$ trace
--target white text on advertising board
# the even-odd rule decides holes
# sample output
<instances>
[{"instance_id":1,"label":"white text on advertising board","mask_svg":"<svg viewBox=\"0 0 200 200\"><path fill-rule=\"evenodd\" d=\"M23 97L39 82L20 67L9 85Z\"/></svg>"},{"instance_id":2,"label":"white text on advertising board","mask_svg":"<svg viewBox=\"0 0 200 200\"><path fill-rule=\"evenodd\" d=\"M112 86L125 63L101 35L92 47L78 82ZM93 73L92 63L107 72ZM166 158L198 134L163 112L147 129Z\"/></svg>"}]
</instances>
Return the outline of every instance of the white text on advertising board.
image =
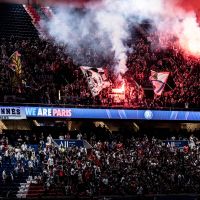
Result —
<instances>
[{"instance_id":1,"label":"white text on advertising board","mask_svg":"<svg viewBox=\"0 0 200 200\"><path fill-rule=\"evenodd\" d=\"M26 117L25 112L23 112L24 110L20 107L0 107L0 119L25 119Z\"/></svg>"}]
</instances>

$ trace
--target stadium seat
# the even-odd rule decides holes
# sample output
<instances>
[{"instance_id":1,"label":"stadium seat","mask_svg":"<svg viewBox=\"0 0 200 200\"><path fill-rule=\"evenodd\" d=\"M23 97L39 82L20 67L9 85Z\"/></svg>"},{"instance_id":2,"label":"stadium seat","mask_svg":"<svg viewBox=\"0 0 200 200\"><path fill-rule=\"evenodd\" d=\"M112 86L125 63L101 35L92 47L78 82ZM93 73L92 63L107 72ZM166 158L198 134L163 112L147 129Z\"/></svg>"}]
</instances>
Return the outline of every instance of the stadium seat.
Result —
<instances>
[{"instance_id":1,"label":"stadium seat","mask_svg":"<svg viewBox=\"0 0 200 200\"><path fill-rule=\"evenodd\" d=\"M12 4L4 3L0 3L0 19L1 17L0 24L0 36L5 38L9 38L10 36L15 35L15 37L26 38L37 38L38 36L38 32L32 23L32 19L31 18L25 10L22 4Z\"/></svg>"}]
</instances>

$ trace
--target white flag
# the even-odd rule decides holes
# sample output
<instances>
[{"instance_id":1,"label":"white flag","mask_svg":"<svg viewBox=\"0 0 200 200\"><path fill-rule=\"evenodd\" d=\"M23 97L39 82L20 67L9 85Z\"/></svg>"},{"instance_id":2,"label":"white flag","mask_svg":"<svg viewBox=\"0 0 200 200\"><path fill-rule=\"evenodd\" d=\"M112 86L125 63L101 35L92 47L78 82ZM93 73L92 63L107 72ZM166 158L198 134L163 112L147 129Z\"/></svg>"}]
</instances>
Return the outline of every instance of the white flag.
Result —
<instances>
[{"instance_id":1,"label":"white flag","mask_svg":"<svg viewBox=\"0 0 200 200\"><path fill-rule=\"evenodd\" d=\"M159 96L161 95L165 87L167 80L169 76L169 72L156 72L152 70L151 71L151 76L149 78L153 85L154 89L154 93Z\"/></svg>"},{"instance_id":2,"label":"white flag","mask_svg":"<svg viewBox=\"0 0 200 200\"><path fill-rule=\"evenodd\" d=\"M89 88L90 88L92 95L95 96L99 94L101 90L110 86L110 82L108 81L106 75L105 77L105 72L103 68L94 68L86 66L82 66L80 67L84 75L87 79Z\"/></svg>"}]
</instances>

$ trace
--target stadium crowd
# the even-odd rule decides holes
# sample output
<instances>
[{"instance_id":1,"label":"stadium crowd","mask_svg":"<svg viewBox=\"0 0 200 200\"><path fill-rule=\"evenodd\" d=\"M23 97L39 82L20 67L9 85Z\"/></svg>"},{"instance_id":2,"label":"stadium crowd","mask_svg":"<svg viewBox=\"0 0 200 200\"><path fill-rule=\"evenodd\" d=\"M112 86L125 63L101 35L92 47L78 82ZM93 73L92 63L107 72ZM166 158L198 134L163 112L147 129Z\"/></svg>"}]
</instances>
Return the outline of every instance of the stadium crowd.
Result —
<instances>
[{"instance_id":1,"label":"stadium crowd","mask_svg":"<svg viewBox=\"0 0 200 200\"><path fill-rule=\"evenodd\" d=\"M156 35L146 37L135 37L129 42L129 46L134 50L128 56L127 65L128 71L123 75L126 85L125 99L115 103L110 95L111 87L102 90L99 95L93 97L88 86L87 81L79 67L80 65L102 67L106 69L108 78L115 85L115 77L112 69L113 61L112 56L109 58L103 58L91 49L80 48L73 52L73 56L66 53L67 46L63 44L55 44L51 39L33 39L21 40L14 37L7 39L1 38L0 44L1 48L0 57L0 73L1 77L0 102L19 102L34 103L57 104L85 105L92 106L118 106L125 107L160 108L164 107L197 108L200 102L199 91L200 85L199 68L200 60L186 55L172 41L171 47L163 48L152 48L152 44L157 40ZM169 71L171 83L165 86L171 89L164 92L161 97L155 97L153 93L152 85L149 79L152 70L158 71ZM22 76L20 80L16 78L15 73L10 67L10 57L14 51L18 51L21 55L22 67ZM85 56L84 62L73 58L81 58Z\"/></svg>"},{"instance_id":2,"label":"stadium crowd","mask_svg":"<svg viewBox=\"0 0 200 200\"><path fill-rule=\"evenodd\" d=\"M114 139L112 140L105 139L99 140L94 140L92 149L73 147L66 148L63 146L55 146L51 134L46 136L42 135L38 139L40 144L45 144L44 146L40 145L37 151L30 147L23 136L18 136L15 145L10 145L9 139L1 135L1 155L0 163L6 162L15 165L12 173L12 181L15 181L15 176L18 176L25 171L29 171L29 176L31 176L40 183L43 183L46 193L57 184L64 189L65 195L80 196L117 195L131 195L185 193L200 193L200 178L199 174L200 166L199 142L198 138L192 135L188 138L178 138L172 137L171 140L179 139L189 141L188 145L186 145L181 149L169 144L164 144L161 139L154 137L150 137L145 135L137 137L125 138L121 140ZM35 177L33 176L33 172L38 166L42 166L41 174ZM5 170L2 173L2 178L5 183L8 176ZM78 133L77 138L82 140L82 135Z\"/></svg>"}]
</instances>

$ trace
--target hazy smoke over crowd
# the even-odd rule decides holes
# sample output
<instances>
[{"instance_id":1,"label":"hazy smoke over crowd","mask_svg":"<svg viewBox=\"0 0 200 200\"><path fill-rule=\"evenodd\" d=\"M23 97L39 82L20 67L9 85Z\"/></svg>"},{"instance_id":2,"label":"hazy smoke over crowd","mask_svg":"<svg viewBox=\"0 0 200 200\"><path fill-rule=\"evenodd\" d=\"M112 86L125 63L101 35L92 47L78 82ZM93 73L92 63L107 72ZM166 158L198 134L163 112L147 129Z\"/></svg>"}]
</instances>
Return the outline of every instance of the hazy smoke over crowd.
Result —
<instances>
[{"instance_id":1,"label":"hazy smoke over crowd","mask_svg":"<svg viewBox=\"0 0 200 200\"><path fill-rule=\"evenodd\" d=\"M186 52L195 56L200 56L200 29L197 22L195 13L192 11L187 11L178 6L178 1L172 0L103 0L100 4L96 5L88 3L82 13L78 12L72 7L64 5L57 7L57 12L50 22L47 25L50 35L54 37L59 42L64 42L68 47L68 51L72 52L81 47L91 49L95 49L97 53L106 56L110 52L114 52L114 69L116 74L123 73L127 71L126 63L127 53L130 49L126 44L126 40L130 37L130 24L138 24L147 19L152 21L156 30L162 38L170 38L169 35L173 35L177 38L177 42L181 47ZM160 47L163 40L160 37ZM170 46L170 41L167 42ZM92 33L93 38L90 37Z\"/></svg>"}]
</instances>

